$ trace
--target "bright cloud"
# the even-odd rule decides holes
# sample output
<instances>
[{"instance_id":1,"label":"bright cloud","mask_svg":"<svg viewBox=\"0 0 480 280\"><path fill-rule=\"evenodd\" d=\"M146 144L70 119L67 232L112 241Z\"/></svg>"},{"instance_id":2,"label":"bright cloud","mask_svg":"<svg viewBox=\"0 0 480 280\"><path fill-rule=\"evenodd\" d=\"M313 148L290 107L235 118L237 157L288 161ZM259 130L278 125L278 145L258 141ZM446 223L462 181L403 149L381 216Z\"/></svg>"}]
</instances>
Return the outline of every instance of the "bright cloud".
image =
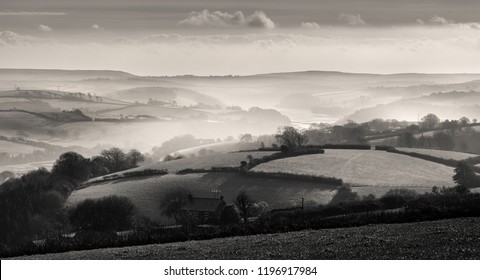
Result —
<instances>
[{"instance_id":1,"label":"bright cloud","mask_svg":"<svg viewBox=\"0 0 480 280\"><path fill-rule=\"evenodd\" d=\"M198 12L197 11L191 12L187 18L179 22L180 25L188 26L203 27L247 27L271 29L275 28L275 23L262 11L256 11L252 14L246 17L241 11L237 11L232 14L226 12L216 11L211 12L206 9Z\"/></svg>"},{"instance_id":2,"label":"bright cloud","mask_svg":"<svg viewBox=\"0 0 480 280\"><path fill-rule=\"evenodd\" d=\"M314 22L302 22L301 25L301 27L306 28L320 28L320 25L318 23Z\"/></svg>"},{"instance_id":3,"label":"bright cloud","mask_svg":"<svg viewBox=\"0 0 480 280\"><path fill-rule=\"evenodd\" d=\"M360 14L353 14L341 13L339 16L339 20L340 20L349 25L354 26L362 26L366 25L366 23L362 18Z\"/></svg>"}]
</instances>

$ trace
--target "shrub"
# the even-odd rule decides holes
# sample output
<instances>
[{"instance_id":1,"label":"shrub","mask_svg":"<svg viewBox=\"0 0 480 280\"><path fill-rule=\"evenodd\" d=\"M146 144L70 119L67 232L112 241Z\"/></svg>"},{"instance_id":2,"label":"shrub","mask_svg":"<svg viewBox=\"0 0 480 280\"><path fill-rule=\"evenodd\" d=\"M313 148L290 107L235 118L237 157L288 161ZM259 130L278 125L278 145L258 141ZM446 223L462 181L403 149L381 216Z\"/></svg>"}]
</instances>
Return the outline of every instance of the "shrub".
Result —
<instances>
[{"instance_id":1,"label":"shrub","mask_svg":"<svg viewBox=\"0 0 480 280\"><path fill-rule=\"evenodd\" d=\"M133 203L127 197L109 196L97 200L87 199L76 206L70 213L70 220L73 226L78 229L100 231L124 230L132 228L132 223L135 210Z\"/></svg>"},{"instance_id":2,"label":"shrub","mask_svg":"<svg viewBox=\"0 0 480 280\"><path fill-rule=\"evenodd\" d=\"M357 193L352 191L350 187L346 186L343 186L338 189L336 194L333 197L329 204L332 205L339 204L337 203L343 202L354 201L359 200L359 197Z\"/></svg>"},{"instance_id":3,"label":"shrub","mask_svg":"<svg viewBox=\"0 0 480 280\"><path fill-rule=\"evenodd\" d=\"M413 200L418 197L418 193L416 191L407 189L393 189L391 190L390 190L384 195L380 198L380 202L384 205L386 209L391 209L405 206L407 203Z\"/></svg>"}]
</instances>

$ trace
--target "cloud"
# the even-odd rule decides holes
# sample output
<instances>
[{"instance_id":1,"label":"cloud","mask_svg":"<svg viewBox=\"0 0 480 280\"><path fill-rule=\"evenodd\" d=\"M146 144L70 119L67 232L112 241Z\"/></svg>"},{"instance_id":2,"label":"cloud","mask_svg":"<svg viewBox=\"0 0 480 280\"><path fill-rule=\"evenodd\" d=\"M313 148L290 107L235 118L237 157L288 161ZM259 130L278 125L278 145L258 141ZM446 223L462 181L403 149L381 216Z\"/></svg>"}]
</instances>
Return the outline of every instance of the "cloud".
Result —
<instances>
[{"instance_id":1,"label":"cloud","mask_svg":"<svg viewBox=\"0 0 480 280\"><path fill-rule=\"evenodd\" d=\"M94 24L90 27L95 30L99 30L104 29L102 27L97 24Z\"/></svg>"},{"instance_id":2,"label":"cloud","mask_svg":"<svg viewBox=\"0 0 480 280\"><path fill-rule=\"evenodd\" d=\"M0 16L63 16L68 14L61 12L39 12L19 11L0 11Z\"/></svg>"},{"instance_id":3,"label":"cloud","mask_svg":"<svg viewBox=\"0 0 480 280\"><path fill-rule=\"evenodd\" d=\"M41 40L38 38L33 37L29 36L20 35L14 32L10 31L4 31L0 32L0 45L7 46L25 45L33 43L39 43Z\"/></svg>"},{"instance_id":4,"label":"cloud","mask_svg":"<svg viewBox=\"0 0 480 280\"><path fill-rule=\"evenodd\" d=\"M314 22L302 22L301 25L302 28L320 28L320 25L318 23Z\"/></svg>"},{"instance_id":5,"label":"cloud","mask_svg":"<svg viewBox=\"0 0 480 280\"><path fill-rule=\"evenodd\" d=\"M453 20L445 18L437 15L433 15L428 21L429 23L439 25L448 25L456 23Z\"/></svg>"},{"instance_id":6,"label":"cloud","mask_svg":"<svg viewBox=\"0 0 480 280\"><path fill-rule=\"evenodd\" d=\"M351 14L341 13L339 16L339 20L340 20L344 22L349 25L354 26L362 26L366 25L366 23L362 18L360 14Z\"/></svg>"},{"instance_id":7,"label":"cloud","mask_svg":"<svg viewBox=\"0 0 480 280\"><path fill-rule=\"evenodd\" d=\"M179 22L180 25L200 27L245 27L260 28L271 29L275 28L275 23L269 18L266 15L263 11L256 11L252 14L246 17L245 16L242 11L237 11L232 14L225 12L219 11L215 11L211 12L207 9L198 12L196 11L191 12L187 18Z\"/></svg>"},{"instance_id":8,"label":"cloud","mask_svg":"<svg viewBox=\"0 0 480 280\"><path fill-rule=\"evenodd\" d=\"M38 24L38 29L43 32L51 32L52 30L52 28L46 25L40 24L39 26Z\"/></svg>"},{"instance_id":9,"label":"cloud","mask_svg":"<svg viewBox=\"0 0 480 280\"><path fill-rule=\"evenodd\" d=\"M420 25L440 26L453 27L466 27L474 29L480 29L480 23L476 22L455 22L454 20L444 17L436 15L435 15L425 21L426 20L418 19L417 18L416 23Z\"/></svg>"}]
</instances>

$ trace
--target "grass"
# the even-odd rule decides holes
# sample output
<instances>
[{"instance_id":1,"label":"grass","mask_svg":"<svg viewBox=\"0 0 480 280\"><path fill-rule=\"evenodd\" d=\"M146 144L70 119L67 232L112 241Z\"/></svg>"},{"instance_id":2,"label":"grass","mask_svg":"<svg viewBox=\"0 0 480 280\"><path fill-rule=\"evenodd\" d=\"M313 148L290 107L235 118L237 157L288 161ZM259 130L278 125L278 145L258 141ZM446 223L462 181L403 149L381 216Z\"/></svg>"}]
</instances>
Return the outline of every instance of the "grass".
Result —
<instances>
[{"instance_id":1,"label":"grass","mask_svg":"<svg viewBox=\"0 0 480 280\"><path fill-rule=\"evenodd\" d=\"M326 149L325 154L313 155L308 155L276 160L262 164L252 169L252 171L275 172L286 172L298 174L317 175L340 178L346 183L355 186L369 187L376 186L414 187L423 186L430 188L435 185L440 186L453 186L454 184L452 177L454 173L453 168L431 162L402 155L372 150L332 150Z\"/></svg>"},{"instance_id":2,"label":"grass","mask_svg":"<svg viewBox=\"0 0 480 280\"><path fill-rule=\"evenodd\" d=\"M476 157L480 155L475 154L467 153L452 151L436 150L432 149L410 148L395 148L398 150L408 152L412 152L420 154L428 155L440 158L458 160L458 161L467 159L472 157Z\"/></svg>"},{"instance_id":3,"label":"grass","mask_svg":"<svg viewBox=\"0 0 480 280\"><path fill-rule=\"evenodd\" d=\"M274 152L235 152L231 153L216 154L200 157L186 158L164 162L159 162L151 164L128 170L129 171L138 171L146 169L168 170L171 173L175 173L181 170L186 169L209 169L213 167L236 167L240 166L240 161L248 161L247 156L251 155L255 158L259 158L276 153ZM123 171L118 173L123 173L127 171Z\"/></svg>"},{"instance_id":4,"label":"grass","mask_svg":"<svg viewBox=\"0 0 480 280\"><path fill-rule=\"evenodd\" d=\"M19 257L19 259L59 259L134 259L141 260L158 259L162 260L173 259L245 259L249 260L260 259L480 259L480 253L480 222L480 218L460 218L440 221L398 224L387 224L373 225L349 228L314 230L262 235L222 238L209 240L184 242L115 248L97 249L93 250Z\"/></svg>"}]
</instances>

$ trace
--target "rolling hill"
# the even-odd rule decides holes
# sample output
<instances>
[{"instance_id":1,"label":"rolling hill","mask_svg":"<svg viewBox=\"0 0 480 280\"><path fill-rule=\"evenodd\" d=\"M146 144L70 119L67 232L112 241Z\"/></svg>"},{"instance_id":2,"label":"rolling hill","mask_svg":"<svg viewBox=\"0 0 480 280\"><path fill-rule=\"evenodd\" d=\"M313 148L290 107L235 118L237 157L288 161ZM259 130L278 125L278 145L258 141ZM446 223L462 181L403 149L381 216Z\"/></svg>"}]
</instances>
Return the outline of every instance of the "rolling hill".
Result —
<instances>
[{"instance_id":1,"label":"rolling hill","mask_svg":"<svg viewBox=\"0 0 480 280\"><path fill-rule=\"evenodd\" d=\"M172 101L181 106L188 106L200 104L203 104L211 106L226 106L223 102L217 99L193 90L180 88L158 87L139 87L115 91L108 94L110 96L120 99L134 102L136 101L145 103L151 100L154 101L168 103L172 103Z\"/></svg>"},{"instance_id":2,"label":"rolling hill","mask_svg":"<svg viewBox=\"0 0 480 280\"><path fill-rule=\"evenodd\" d=\"M326 150L325 154L315 155L308 155L276 160L261 164L251 170L253 171L270 172L281 172L322 176L334 177L343 179L344 183L352 186L360 195L364 195L372 193L378 197L382 195L392 188L411 188L415 189L421 193L425 191L430 191L433 186L453 186L454 184L452 177L454 173L452 168L435 163L402 155L387 153L382 151L368 150Z\"/></svg>"}]
</instances>

